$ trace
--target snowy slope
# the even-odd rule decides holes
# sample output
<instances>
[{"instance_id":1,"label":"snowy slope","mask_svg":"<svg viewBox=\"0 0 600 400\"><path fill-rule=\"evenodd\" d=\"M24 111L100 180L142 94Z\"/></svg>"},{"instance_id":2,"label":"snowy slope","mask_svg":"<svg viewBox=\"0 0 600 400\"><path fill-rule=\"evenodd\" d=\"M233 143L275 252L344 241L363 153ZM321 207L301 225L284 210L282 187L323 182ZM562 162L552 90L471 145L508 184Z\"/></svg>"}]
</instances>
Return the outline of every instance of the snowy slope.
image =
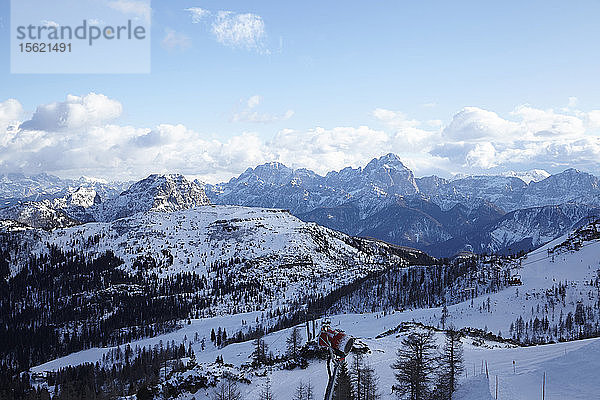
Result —
<instances>
[{"instance_id":1,"label":"snowy slope","mask_svg":"<svg viewBox=\"0 0 600 400\"><path fill-rule=\"evenodd\" d=\"M37 230L18 231L12 234L23 244L30 243L30 251L37 254L47 252L46 242L64 249L70 249L94 256L110 250L126 262L121 267L134 274L134 263L147 257L160 261L157 267L143 272L165 277L184 272L193 272L211 279L216 277L213 266L219 263L228 263L227 274L234 276L237 284L259 282L265 286L267 303L275 306L315 292L324 293L376 271L407 262L377 242L353 239L339 232L301 221L284 210L262 209L231 206L204 206L169 213L152 211L105 223L90 223L48 232ZM223 301L219 306L223 312L233 312L240 304ZM247 305L265 308L266 304Z\"/></svg>"},{"instance_id":2,"label":"snowy slope","mask_svg":"<svg viewBox=\"0 0 600 400\"><path fill-rule=\"evenodd\" d=\"M547 374L547 399L592 399L600 389L600 382L593 376L600 366L600 339L593 339L530 347L518 347L487 341L463 339L466 372L459 383L463 383L456 396L456 400L487 400L494 397L496 375L499 383L499 398L507 400L529 400L538 398L541 388L543 373ZM327 381L325 361L312 361L307 369L284 370L277 367L270 369L247 370L239 367L249 362L253 347L251 342L233 344L221 349L214 348L208 339L211 327L221 326L232 332L241 326L241 319L252 321L259 313L252 313L236 316L221 317L194 321L177 332L131 343L132 348L157 345L161 342L191 343L201 368L197 372L221 369L213 363L217 356L222 356L225 362L235 367L225 369L250 379L251 384L240 384L240 388L247 399L256 399L266 377L260 376L266 371L271 380L276 398L288 400L299 382L311 382L317 398L324 392ZM366 356L366 360L376 371L380 379L382 399L394 399L390 388L395 383L394 372L390 367L394 362L403 334L375 338L385 331L410 318L405 312L385 315L379 314L356 314L331 316L333 327L340 328L357 337L371 349L371 353ZM68 365L76 365L86 362L102 362L102 354L107 354L109 349L90 349L32 368L32 372L52 371ZM269 348L276 354L285 352L285 340L291 329L266 335L264 339ZM487 362L490 379L480 375L482 362ZM195 394L196 398L211 394L211 390L203 390ZM200 342L203 337L209 345L202 352ZM442 334L436 334L437 340L441 345L443 338ZM180 399L193 399L194 395L185 395ZM195 333L199 333L199 341L194 341ZM516 360L514 373L512 360ZM301 330L304 339L305 331ZM486 386L490 389L485 393Z\"/></svg>"},{"instance_id":3,"label":"snowy slope","mask_svg":"<svg viewBox=\"0 0 600 400\"><path fill-rule=\"evenodd\" d=\"M560 311L573 311L577 303L594 304L598 301L597 289L590 290L589 281L598 276L600 253L600 239L585 240L588 231L580 231L560 238L518 260L511 264L514 273L520 273L523 285L480 296L472 301L467 301L449 306L450 317L447 323L459 328L473 327L496 333L500 331L508 338L509 325L519 316L526 318L545 316L556 322ZM497 376L499 398L509 400L528 400L540 397L543 374L547 376L546 399L595 399L600 389L600 382L594 377L600 365L600 339L577 340L561 343L526 347L475 337L463 338L465 361L465 373L456 400L494 399ZM240 384L242 392L250 399L257 397L265 374L271 379L276 398L287 399L300 380L311 383L317 395L323 393L326 383L325 362L312 360L307 369L290 371L279 368L252 370L242 367L249 362L253 347L251 342L236 343L218 349L208 341L210 330L225 326L228 332L245 331L258 318L264 324L263 313L254 313L195 320L178 331L132 343L132 347L156 345L162 341L191 344L200 366L184 374L204 373L208 370L218 374L228 370L248 379L250 384ZM358 338L371 349L367 361L379 374L382 399L393 399L390 389L395 380L390 366L395 360L396 352L405 333L389 332L406 321L417 321L434 327L440 325L441 309L433 308L380 313L330 315L334 328L340 328ZM100 361L109 349L90 349L36 367L31 371L38 372L54 370L63 366ZM283 354L291 328L264 336L265 342L275 354ZM553 310L544 311L544 307L552 296L548 289L560 282L568 282L564 302L556 302ZM182 400L210 394L210 390L204 390L193 395L183 395ZM233 367L220 366L213 364L218 355ZM487 364L489 379L482 376L482 362ZM234 208L232 212L243 215L250 210ZM208 345L203 351L200 343L203 337ZM170 378L173 383L184 377L176 375ZM439 332L436 336L439 343L444 339ZM489 297L489 311L485 308ZM487 384L490 393L484 392ZM305 337L303 327L300 332Z\"/></svg>"}]
</instances>

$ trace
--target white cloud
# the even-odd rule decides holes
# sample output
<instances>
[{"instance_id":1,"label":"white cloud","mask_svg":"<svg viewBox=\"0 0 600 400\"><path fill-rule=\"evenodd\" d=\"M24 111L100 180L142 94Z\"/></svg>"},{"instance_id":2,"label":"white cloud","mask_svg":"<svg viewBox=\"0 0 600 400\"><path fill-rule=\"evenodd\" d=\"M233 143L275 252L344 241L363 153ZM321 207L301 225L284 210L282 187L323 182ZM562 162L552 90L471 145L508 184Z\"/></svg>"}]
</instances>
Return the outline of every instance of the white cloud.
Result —
<instances>
[{"instance_id":1,"label":"white cloud","mask_svg":"<svg viewBox=\"0 0 600 400\"><path fill-rule=\"evenodd\" d=\"M443 139L454 141L464 140L474 141L481 140L485 141L494 140L506 140L512 137L516 134L517 124L499 117L496 113L485 110L475 107L465 107L454 116L451 122L443 131Z\"/></svg>"},{"instance_id":2,"label":"white cloud","mask_svg":"<svg viewBox=\"0 0 600 400\"><path fill-rule=\"evenodd\" d=\"M5 123L18 120L23 114L23 108L20 102L14 99L9 99L3 102L0 102L0 121Z\"/></svg>"},{"instance_id":3,"label":"white cloud","mask_svg":"<svg viewBox=\"0 0 600 400\"><path fill-rule=\"evenodd\" d=\"M18 124L24 113L21 103L14 99L9 99L3 102L0 102L0 145L2 145L4 140L8 139L8 135L3 135L3 133L9 130L14 130L14 127Z\"/></svg>"},{"instance_id":4,"label":"white cloud","mask_svg":"<svg viewBox=\"0 0 600 400\"><path fill-rule=\"evenodd\" d=\"M209 10L203 9L199 7L191 7L184 10L190 13L192 20L193 23L200 23L204 18L210 16L211 14Z\"/></svg>"},{"instance_id":5,"label":"white cloud","mask_svg":"<svg viewBox=\"0 0 600 400\"><path fill-rule=\"evenodd\" d=\"M110 99L102 94L91 93L83 97L68 95L64 102L56 102L39 106L33 114L30 120L26 121L21 124L20 129L25 130L35 130L55 132L76 129L80 129L104 123L115 119L121 115L122 111L122 105L118 101Z\"/></svg>"},{"instance_id":6,"label":"white cloud","mask_svg":"<svg viewBox=\"0 0 600 400\"><path fill-rule=\"evenodd\" d=\"M197 24L201 23L205 21L210 22L210 31L217 41L222 44L229 47L243 49L265 54L271 53L265 46L266 35L265 24L261 16L251 13L239 13L221 10L214 12L198 7L183 9L191 15L192 23Z\"/></svg>"},{"instance_id":7,"label":"white cloud","mask_svg":"<svg viewBox=\"0 0 600 400\"><path fill-rule=\"evenodd\" d=\"M264 40L266 36L265 25L262 17L251 13L239 14L229 11L219 11L216 18L212 24L212 31L219 43L235 48L244 48L248 50L264 51Z\"/></svg>"},{"instance_id":8,"label":"white cloud","mask_svg":"<svg viewBox=\"0 0 600 400\"><path fill-rule=\"evenodd\" d=\"M247 102L247 107L250 109L254 108L259 105L262 100L262 97L258 95L254 95L249 98Z\"/></svg>"},{"instance_id":9,"label":"white cloud","mask_svg":"<svg viewBox=\"0 0 600 400\"><path fill-rule=\"evenodd\" d=\"M440 134L439 130L430 130L422 129L421 126L425 125L429 127L438 127L435 122L426 121L424 124L419 121L413 119L409 119L405 114L399 111L394 111L386 109L377 108L372 113L375 118L383 123L394 131L394 140L398 147L407 151L421 151L430 145L428 144L438 139Z\"/></svg>"},{"instance_id":10,"label":"white cloud","mask_svg":"<svg viewBox=\"0 0 600 400\"><path fill-rule=\"evenodd\" d=\"M430 153L448 160L460 168L466 168L473 173L492 168L514 169L520 167L550 169L571 166L599 172L600 148L597 119L600 115L593 111L587 113L581 112L559 113L551 109L547 110L536 109L530 106L519 106L509 115L517 119L514 121L505 119L492 112L473 107L465 108L455 115L452 121L443 131L439 143L432 146Z\"/></svg>"},{"instance_id":11,"label":"white cloud","mask_svg":"<svg viewBox=\"0 0 600 400\"><path fill-rule=\"evenodd\" d=\"M600 110L593 110L586 114L585 117L587 122L592 129L600 129Z\"/></svg>"},{"instance_id":12,"label":"white cloud","mask_svg":"<svg viewBox=\"0 0 600 400\"><path fill-rule=\"evenodd\" d=\"M180 49L182 50L187 48L191 46L191 41L190 37L182 33L177 32L172 29L167 28L165 31L165 35L161 42L162 47L168 50Z\"/></svg>"},{"instance_id":13,"label":"white cloud","mask_svg":"<svg viewBox=\"0 0 600 400\"><path fill-rule=\"evenodd\" d=\"M232 115L231 120L233 122L239 122L262 123L264 124L288 120L294 115L294 110L288 110L281 114L262 113L254 110L261 104L263 98L258 95L253 95L245 102L246 106L242 111L236 112Z\"/></svg>"},{"instance_id":14,"label":"white cloud","mask_svg":"<svg viewBox=\"0 0 600 400\"><path fill-rule=\"evenodd\" d=\"M147 22L149 22L151 17L151 7L149 1L137 0L115 0L108 2L108 6L124 14L133 15L142 19Z\"/></svg>"}]
</instances>

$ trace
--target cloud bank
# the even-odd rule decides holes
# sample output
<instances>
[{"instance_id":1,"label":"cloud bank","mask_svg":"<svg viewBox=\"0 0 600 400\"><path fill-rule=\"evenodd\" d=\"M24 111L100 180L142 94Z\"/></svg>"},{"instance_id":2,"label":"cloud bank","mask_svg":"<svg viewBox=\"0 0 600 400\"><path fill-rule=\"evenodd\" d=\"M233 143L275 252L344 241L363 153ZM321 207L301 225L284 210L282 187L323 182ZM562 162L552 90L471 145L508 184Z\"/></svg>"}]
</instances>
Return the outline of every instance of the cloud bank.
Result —
<instances>
[{"instance_id":1,"label":"cloud bank","mask_svg":"<svg viewBox=\"0 0 600 400\"><path fill-rule=\"evenodd\" d=\"M176 172L199 177L210 182L225 180L240 173L248 167L271 161L279 161L296 168L305 167L320 173L349 166L362 166L372 158L393 151L419 176L435 173L445 176L455 173L492 173L539 168L555 172L574 166L600 175L600 110L543 110L527 105L516 107L506 118L491 111L475 107L467 107L458 111L445 125L411 119L401 112L380 108L372 112L372 126L316 127L307 130L283 129L268 137L255 132L244 132L228 138L212 137L182 125L164 124L153 127L136 127L119 124L118 119L123 110L120 102L100 94L91 93L83 96L70 95L64 100L38 106L35 111L27 115L19 101L10 99L0 103L0 173L19 172L30 174L45 172L67 177L90 176L111 179L137 179L152 173ZM262 102L258 95L245 100L244 112L252 113Z\"/></svg>"}]
</instances>

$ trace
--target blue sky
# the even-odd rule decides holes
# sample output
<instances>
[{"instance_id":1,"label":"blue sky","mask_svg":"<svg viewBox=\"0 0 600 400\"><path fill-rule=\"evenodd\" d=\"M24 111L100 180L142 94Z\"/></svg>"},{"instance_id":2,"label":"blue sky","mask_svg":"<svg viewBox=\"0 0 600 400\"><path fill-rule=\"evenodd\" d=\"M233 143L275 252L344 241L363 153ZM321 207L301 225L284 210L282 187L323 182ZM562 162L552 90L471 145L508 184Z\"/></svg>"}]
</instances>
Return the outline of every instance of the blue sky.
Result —
<instances>
[{"instance_id":1,"label":"blue sky","mask_svg":"<svg viewBox=\"0 0 600 400\"><path fill-rule=\"evenodd\" d=\"M593 159L599 150L595 109L600 109L600 56L596 46L600 38L599 1L560 2L556 1L500 2L462 1L329 2L221 1L152 1L152 73L145 75L11 75L9 71L9 1L2 0L0 8L0 52L5 55L0 64L0 103L14 98L21 105L20 123L32 117L38 106L67 101L67 95L101 94L122 108L115 118L75 127L81 132L110 126L140 130L133 137L160 131L152 153L153 164L123 157L111 161L114 167L90 166L89 154L72 165L50 161L51 148L41 160L27 149L4 148L22 156L0 160L0 172L20 170L29 173L43 171L66 175L87 174L122 177L143 175L157 168L220 180L239 172L245 167L274 158L289 164L327 170L349 164L357 166L387 150L398 152L418 174L486 173L512 169L544 168L553 172L572 165L600 173ZM224 28L236 29L236 16L250 15L253 28L233 42L227 32L216 32L215 27L226 18L233 18ZM177 138L188 144L197 139L202 159L180 151ZM309 140L314 152L300 151L288 142ZM508 129L515 140L497 145L498 135L505 136ZM203 9L205 15L195 23L190 8ZM531 134L531 144L518 143L517 138ZM466 106L466 115L458 127L456 117ZM565 130L548 135L538 135L555 127ZM55 150L67 148L72 141L57 143ZM372 152L354 147L368 146L374 136ZM166 132L182 125L187 133ZM186 161L179 164L170 159L176 155ZM484 127L485 135L469 132ZM583 140L575 150L568 145ZM232 12L219 20L220 11ZM554 137L544 143L539 136ZM176 148L170 157L168 145ZM45 132L56 141L56 133ZM240 155L245 146L250 154ZM403 147L402 140L413 144ZM239 141L238 148L229 141Z\"/></svg>"}]
</instances>

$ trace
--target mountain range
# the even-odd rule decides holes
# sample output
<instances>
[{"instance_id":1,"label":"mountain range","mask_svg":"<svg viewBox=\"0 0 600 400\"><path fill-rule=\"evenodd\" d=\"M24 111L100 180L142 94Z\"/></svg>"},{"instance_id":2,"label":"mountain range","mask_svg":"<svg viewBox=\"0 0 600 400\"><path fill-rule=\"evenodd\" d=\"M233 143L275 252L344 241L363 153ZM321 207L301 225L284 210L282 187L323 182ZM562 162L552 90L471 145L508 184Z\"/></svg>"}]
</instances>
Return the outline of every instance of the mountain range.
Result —
<instances>
[{"instance_id":1,"label":"mountain range","mask_svg":"<svg viewBox=\"0 0 600 400\"><path fill-rule=\"evenodd\" d=\"M502 175L460 176L450 179L434 176L417 178L393 153L371 160L365 167L349 167L322 175L306 169L293 169L277 162L270 162L247 170L227 182L214 185L188 180L180 175L154 175L133 184L100 182L85 179L66 181L46 174L28 178L20 175L2 176L0 188L2 195L13 200L0 210L0 219L10 219L33 227L50 229L90 222L106 222L148 211L178 211L208 204L284 209L304 221L311 222L354 236L370 237L398 245L417 248L437 257L447 257L462 251L482 253L512 253L537 247L600 214L600 178L571 168L553 176L542 170L506 173Z\"/></svg>"},{"instance_id":2,"label":"mountain range","mask_svg":"<svg viewBox=\"0 0 600 400\"><path fill-rule=\"evenodd\" d=\"M435 176L417 178L393 153L371 160L364 168L346 168L321 176L307 169L291 169L280 163L267 163L246 171L228 182L215 185L203 185L208 196L214 204L232 204L289 209L293 214L306 221L310 221L357 236L369 236L396 244L418 248L436 256L448 256L460 251L491 252L509 253L534 248L585 222L589 217L599 215L600 197L599 179L591 174L572 169L553 175L541 170L490 176L466 176L451 180Z\"/></svg>"}]
</instances>

